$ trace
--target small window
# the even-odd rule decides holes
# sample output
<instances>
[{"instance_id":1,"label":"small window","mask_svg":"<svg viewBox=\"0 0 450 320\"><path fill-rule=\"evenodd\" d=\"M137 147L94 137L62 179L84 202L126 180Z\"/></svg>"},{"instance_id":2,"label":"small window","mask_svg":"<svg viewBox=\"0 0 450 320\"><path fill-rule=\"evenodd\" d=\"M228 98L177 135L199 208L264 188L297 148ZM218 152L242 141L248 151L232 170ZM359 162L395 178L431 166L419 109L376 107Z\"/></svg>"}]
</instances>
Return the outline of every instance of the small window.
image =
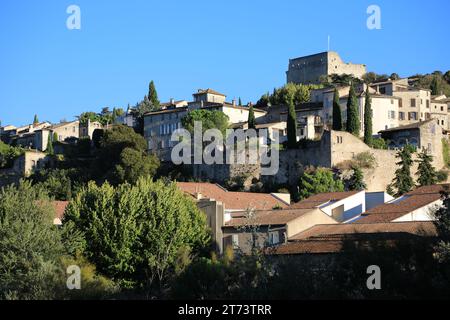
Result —
<instances>
[{"instance_id":1,"label":"small window","mask_svg":"<svg viewBox=\"0 0 450 320\"><path fill-rule=\"evenodd\" d=\"M270 232L269 235L269 244L271 245L275 245L280 243L279 234L279 232L277 231L273 232Z\"/></svg>"},{"instance_id":2,"label":"small window","mask_svg":"<svg viewBox=\"0 0 450 320\"><path fill-rule=\"evenodd\" d=\"M411 104L411 107L416 107L416 99L411 99L411 103L410 101Z\"/></svg>"}]
</instances>

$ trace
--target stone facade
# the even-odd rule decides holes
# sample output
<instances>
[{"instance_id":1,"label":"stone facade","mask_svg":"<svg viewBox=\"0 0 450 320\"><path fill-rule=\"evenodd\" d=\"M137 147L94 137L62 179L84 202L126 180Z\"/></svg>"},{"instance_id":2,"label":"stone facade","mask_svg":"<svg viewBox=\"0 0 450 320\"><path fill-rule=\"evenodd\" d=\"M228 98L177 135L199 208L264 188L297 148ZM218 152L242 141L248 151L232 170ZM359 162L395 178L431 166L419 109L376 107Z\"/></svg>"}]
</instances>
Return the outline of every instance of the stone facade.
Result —
<instances>
[{"instance_id":1,"label":"stone facade","mask_svg":"<svg viewBox=\"0 0 450 320\"><path fill-rule=\"evenodd\" d=\"M350 74L356 77L361 78L366 72L366 66L361 64L344 63L338 53L330 51L317 54L297 58L289 60L289 67L287 73L287 83L294 82L292 83L315 84L319 83L322 76L329 76L333 74Z\"/></svg>"}]
</instances>

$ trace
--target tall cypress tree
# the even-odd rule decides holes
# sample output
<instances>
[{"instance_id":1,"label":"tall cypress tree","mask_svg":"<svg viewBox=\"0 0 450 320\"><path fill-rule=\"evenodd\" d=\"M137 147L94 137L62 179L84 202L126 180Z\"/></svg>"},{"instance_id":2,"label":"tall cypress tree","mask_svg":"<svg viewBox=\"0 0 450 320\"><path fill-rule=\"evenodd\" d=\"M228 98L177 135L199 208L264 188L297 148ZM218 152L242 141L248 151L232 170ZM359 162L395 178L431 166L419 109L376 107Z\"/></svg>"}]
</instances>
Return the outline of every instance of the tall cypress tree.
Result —
<instances>
[{"instance_id":1,"label":"tall cypress tree","mask_svg":"<svg viewBox=\"0 0 450 320\"><path fill-rule=\"evenodd\" d=\"M160 101L159 101L157 92L155 86L154 81L152 80L149 85L149 89L148 98L154 110L155 110L159 109L160 105Z\"/></svg>"},{"instance_id":2,"label":"tall cypress tree","mask_svg":"<svg viewBox=\"0 0 450 320\"><path fill-rule=\"evenodd\" d=\"M333 113L332 117L333 117L332 129L337 131L341 131L343 129L342 116L341 110L339 102L340 99L338 91L336 87L334 92L333 107Z\"/></svg>"},{"instance_id":3,"label":"tall cypress tree","mask_svg":"<svg viewBox=\"0 0 450 320\"><path fill-rule=\"evenodd\" d=\"M441 94L441 89L439 81L437 76L435 75L434 75L430 85L430 88L432 92L431 94L433 95L437 95Z\"/></svg>"},{"instance_id":4,"label":"tall cypress tree","mask_svg":"<svg viewBox=\"0 0 450 320\"><path fill-rule=\"evenodd\" d=\"M359 190L357 191L364 190L368 187L367 186L364 181L364 178L362 170L358 167L356 166L352 168L353 170L353 174L349 182L349 190L353 191L354 190Z\"/></svg>"},{"instance_id":5,"label":"tall cypress tree","mask_svg":"<svg viewBox=\"0 0 450 320\"><path fill-rule=\"evenodd\" d=\"M418 171L417 169L418 180L419 186L423 186L436 184L437 182L437 173L435 169L432 164L433 159L434 158L430 155L424 150L418 155L419 159L415 161L418 163Z\"/></svg>"},{"instance_id":6,"label":"tall cypress tree","mask_svg":"<svg viewBox=\"0 0 450 320\"><path fill-rule=\"evenodd\" d=\"M392 190L391 193L395 188L394 196L400 196L412 190L414 183L413 179L411 176L411 167L413 162L412 155L411 146L407 145L401 150L397 152L396 157L400 159L396 164L399 168L395 172L395 177L392 183L388 189Z\"/></svg>"},{"instance_id":7,"label":"tall cypress tree","mask_svg":"<svg viewBox=\"0 0 450 320\"><path fill-rule=\"evenodd\" d=\"M369 88L367 88L365 95L364 117L364 141L367 145L371 145L372 143L372 120L373 114L371 106L371 98L369 92Z\"/></svg>"},{"instance_id":8,"label":"tall cypress tree","mask_svg":"<svg viewBox=\"0 0 450 320\"><path fill-rule=\"evenodd\" d=\"M238 105L241 106L242 106L242 101L240 96L238 100Z\"/></svg>"},{"instance_id":9,"label":"tall cypress tree","mask_svg":"<svg viewBox=\"0 0 450 320\"><path fill-rule=\"evenodd\" d=\"M289 103L289 108L287 120L287 143L288 149L293 149L297 147L297 121L296 117L295 106L293 100L291 99Z\"/></svg>"},{"instance_id":10,"label":"tall cypress tree","mask_svg":"<svg viewBox=\"0 0 450 320\"><path fill-rule=\"evenodd\" d=\"M39 122L38 117L35 113L34 117L33 124L38 124Z\"/></svg>"},{"instance_id":11,"label":"tall cypress tree","mask_svg":"<svg viewBox=\"0 0 450 320\"><path fill-rule=\"evenodd\" d=\"M359 136L360 129L360 125L358 107L358 103L353 83L351 83L350 86L349 94L347 104L347 118L346 131L356 136Z\"/></svg>"},{"instance_id":12,"label":"tall cypress tree","mask_svg":"<svg viewBox=\"0 0 450 320\"><path fill-rule=\"evenodd\" d=\"M47 154L52 155L54 155L53 141L51 140L53 140L51 135L49 135L47 143L47 146L46 150Z\"/></svg>"},{"instance_id":13,"label":"tall cypress tree","mask_svg":"<svg viewBox=\"0 0 450 320\"><path fill-rule=\"evenodd\" d=\"M256 129L256 122L255 118L253 105L250 105L248 117L248 128L251 129Z\"/></svg>"}]
</instances>

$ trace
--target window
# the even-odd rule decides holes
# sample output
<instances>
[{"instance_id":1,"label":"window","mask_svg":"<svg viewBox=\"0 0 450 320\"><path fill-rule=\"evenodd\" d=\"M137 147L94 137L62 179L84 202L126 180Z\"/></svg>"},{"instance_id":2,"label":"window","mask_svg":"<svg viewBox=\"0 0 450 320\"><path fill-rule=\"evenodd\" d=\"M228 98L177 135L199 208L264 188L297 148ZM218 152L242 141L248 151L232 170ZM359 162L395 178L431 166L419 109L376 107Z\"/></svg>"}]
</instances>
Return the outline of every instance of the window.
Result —
<instances>
[{"instance_id":1,"label":"window","mask_svg":"<svg viewBox=\"0 0 450 320\"><path fill-rule=\"evenodd\" d=\"M426 100L426 108L430 108L430 101L428 100Z\"/></svg>"},{"instance_id":2,"label":"window","mask_svg":"<svg viewBox=\"0 0 450 320\"><path fill-rule=\"evenodd\" d=\"M395 119L396 117L395 111L390 111L391 113L391 119Z\"/></svg>"},{"instance_id":3,"label":"window","mask_svg":"<svg viewBox=\"0 0 450 320\"><path fill-rule=\"evenodd\" d=\"M415 112L410 112L408 113L409 117L408 119L411 120L417 120L417 113Z\"/></svg>"},{"instance_id":4,"label":"window","mask_svg":"<svg viewBox=\"0 0 450 320\"><path fill-rule=\"evenodd\" d=\"M269 235L269 244L271 245L275 245L280 243L279 234L279 232L277 231L273 232L270 232Z\"/></svg>"},{"instance_id":5,"label":"window","mask_svg":"<svg viewBox=\"0 0 450 320\"><path fill-rule=\"evenodd\" d=\"M404 120L405 119L404 112L399 112L399 120Z\"/></svg>"},{"instance_id":6,"label":"window","mask_svg":"<svg viewBox=\"0 0 450 320\"><path fill-rule=\"evenodd\" d=\"M402 107L402 99L399 99L399 107Z\"/></svg>"},{"instance_id":7,"label":"window","mask_svg":"<svg viewBox=\"0 0 450 320\"><path fill-rule=\"evenodd\" d=\"M420 99L420 104L423 105L423 99Z\"/></svg>"},{"instance_id":8,"label":"window","mask_svg":"<svg viewBox=\"0 0 450 320\"><path fill-rule=\"evenodd\" d=\"M410 101L411 104L411 107L416 107L416 99L411 99L411 103Z\"/></svg>"},{"instance_id":9,"label":"window","mask_svg":"<svg viewBox=\"0 0 450 320\"><path fill-rule=\"evenodd\" d=\"M443 112L444 111L444 107L442 105L441 107L441 111Z\"/></svg>"},{"instance_id":10,"label":"window","mask_svg":"<svg viewBox=\"0 0 450 320\"><path fill-rule=\"evenodd\" d=\"M386 88L385 87L381 87L379 91L380 91L380 94L386 94Z\"/></svg>"}]
</instances>

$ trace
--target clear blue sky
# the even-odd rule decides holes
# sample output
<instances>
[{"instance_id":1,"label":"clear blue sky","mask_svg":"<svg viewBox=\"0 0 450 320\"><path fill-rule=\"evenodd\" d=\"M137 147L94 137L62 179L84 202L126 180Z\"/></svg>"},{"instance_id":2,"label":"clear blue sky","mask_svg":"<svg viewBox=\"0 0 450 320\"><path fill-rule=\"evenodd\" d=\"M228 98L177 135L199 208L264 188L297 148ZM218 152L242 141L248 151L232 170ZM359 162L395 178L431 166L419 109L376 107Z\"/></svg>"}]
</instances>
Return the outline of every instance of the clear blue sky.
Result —
<instances>
[{"instance_id":1,"label":"clear blue sky","mask_svg":"<svg viewBox=\"0 0 450 320\"><path fill-rule=\"evenodd\" d=\"M367 64L369 70L381 73L398 72L401 76L450 69L450 42L448 19L450 0L409 1L405 0L353 0L329 1L280 0L276 1L254 0L201 1L97 0L46 1L0 0L0 119L2 123L19 125L31 122L36 112L41 120L58 121L63 118L70 119L86 110L99 111L103 106L122 107L140 101L147 92L149 80L154 79L161 100L166 102L170 98L190 100L195 89L210 87L227 94L229 100L241 96L244 103L257 100L262 93L284 84L288 59L327 50L327 36L331 35L331 50L337 51L345 61ZM366 26L366 9L371 3L381 7L382 30L369 30ZM66 7L76 3L81 9L81 30L67 30L66 25Z\"/></svg>"}]
</instances>

